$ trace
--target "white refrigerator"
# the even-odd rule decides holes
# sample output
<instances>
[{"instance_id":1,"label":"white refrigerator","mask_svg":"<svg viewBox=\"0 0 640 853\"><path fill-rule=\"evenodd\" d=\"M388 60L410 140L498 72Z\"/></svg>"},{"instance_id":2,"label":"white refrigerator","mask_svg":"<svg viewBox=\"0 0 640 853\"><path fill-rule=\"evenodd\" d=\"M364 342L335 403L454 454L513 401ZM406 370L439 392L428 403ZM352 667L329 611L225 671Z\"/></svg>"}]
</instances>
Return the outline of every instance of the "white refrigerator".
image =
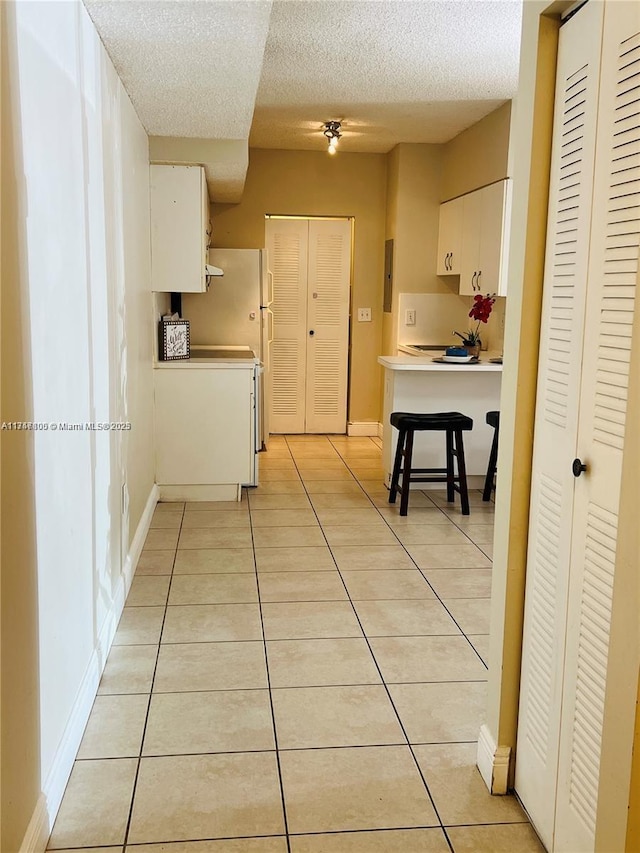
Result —
<instances>
[{"instance_id":1,"label":"white refrigerator","mask_svg":"<svg viewBox=\"0 0 640 853\"><path fill-rule=\"evenodd\" d=\"M257 384L257 449L266 448L269 434L268 414L269 410L268 390L270 386L270 352L273 336L273 315L270 307L273 300L273 278L268 266L267 249L210 249L209 254L209 263L223 270L223 275L212 277L207 297L209 321L208 326L208 343L224 346L249 346L262 363Z\"/></svg>"}]
</instances>

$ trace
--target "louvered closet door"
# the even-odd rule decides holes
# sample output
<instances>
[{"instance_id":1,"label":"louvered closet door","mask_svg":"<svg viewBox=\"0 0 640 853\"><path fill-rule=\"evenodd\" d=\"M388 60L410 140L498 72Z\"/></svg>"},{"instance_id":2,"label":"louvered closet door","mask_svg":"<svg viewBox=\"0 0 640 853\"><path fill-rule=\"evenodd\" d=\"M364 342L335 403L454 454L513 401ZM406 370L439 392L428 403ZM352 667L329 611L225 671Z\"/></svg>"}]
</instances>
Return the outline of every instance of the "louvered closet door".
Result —
<instances>
[{"instance_id":1,"label":"louvered closet door","mask_svg":"<svg viewBox=\"0 0 640 853\"><path fill-rule=\"evenodd\" d=\"M593 851L597 808L601 743L613 585L632 326L634 313L640 231L640 2L608 3L605 12L594 190L594 208L588 278L584 352L577 453L588 466L587 474L576 481L565 673L558 785L555 851Z\"/></svg>"},{"instance_id":2,"label":"louvered closet door","mask_svg":"<svg viewBox=\"0 0 640 853\"><path fill-rule=\"evenodd\" d=\"M307 336L307 350L306 433L345 433L346 427L350 260L351 223L347 220L310 220L309 225L309 251L308 310L308 329L315 334Z\"/></svg>"},{"instance_id":3,"label":"louvered closet door","mask_svg":"<svg viewBox=\"0 0 640 853\"><path fill-rule=\"evenodd\" d=\"M574 485L570 465L576 450L579 394L591 216L602 16L602 3L592 0L560 30L548 225L534 449L521 688L516 767L516 789L548 849L552 849L561 712L562 683Z\"/></svg>"},{"instance_id":4,"label":"louvered closet door","mask_svg":"<svg viewBox=\"0 0 640 853\"><path fill-rule=\"evenodd\" d=\"M273 277L273 341L271 349L270 422L270 431L274 433L303 433L305 429L305 407L307 318L308 221L304 220L271 219L266 222L266 239L270 266Z\"/></svg>"}]
</instances>

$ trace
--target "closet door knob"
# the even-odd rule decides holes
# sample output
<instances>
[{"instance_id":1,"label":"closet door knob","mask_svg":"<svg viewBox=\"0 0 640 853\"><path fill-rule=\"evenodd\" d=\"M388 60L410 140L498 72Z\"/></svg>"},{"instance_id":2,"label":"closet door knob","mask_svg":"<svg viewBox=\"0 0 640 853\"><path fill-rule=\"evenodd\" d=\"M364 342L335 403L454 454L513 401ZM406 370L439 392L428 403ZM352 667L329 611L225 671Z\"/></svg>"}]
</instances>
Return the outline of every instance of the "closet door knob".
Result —
<instances>
[{"instance_id":1,"label":"closet door knob","mask_svg":"<svg viewBox=\"0 0 640 853\"><path fill-rule=\"evenodd\" d=\"M587 465L577 458L572 461L572 472L575 478L579 477L582 473L587 471Z\"/></svg>"},{"instance_id":2,"label":"closet door knob","mask_svg":"<svg viewBox=\"0 0 640 853\"><path fill-rule=\"evenodd\" d=\"M310 330L309 333L310 336L314 336L315 333L314 330Z\"/></svg>"}]
</instances>

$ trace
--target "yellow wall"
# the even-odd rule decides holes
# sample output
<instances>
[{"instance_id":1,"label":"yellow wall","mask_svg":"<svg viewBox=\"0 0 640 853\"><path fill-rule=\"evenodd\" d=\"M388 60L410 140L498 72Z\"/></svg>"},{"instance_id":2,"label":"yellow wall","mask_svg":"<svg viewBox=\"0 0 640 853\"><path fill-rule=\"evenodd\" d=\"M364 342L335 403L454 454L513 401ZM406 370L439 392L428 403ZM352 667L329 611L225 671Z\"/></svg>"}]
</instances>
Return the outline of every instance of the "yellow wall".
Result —
<instances>
[{"instance_id":1,"label":"yellow wall","mask_svg":"<svg viewBox=\"0 0 640 853\"><path fill-rule=\"evenodd\" d=\"M348 421L373 422L378 421L380 376L376 359L380 352L382 316L386 179L386 156L374 154L352 154L342 150L333 158L322 152L252 149L242 202L237 205L212 204L213 246L229 248L257 248L265 246L265 215L334 216L355 216L354 256L351 311L363 306L372 308L372 322L351 322L351 352Z\"/></svg>"},{"instance_id":2,"label":"yellow wall","mask_svg":"<svg viewBox=\"0 0 640 853\"><path fill-rule=\"evenodd\" d=\"M508 176L508 162L511 101L500 107L444 145L442 165L441 200L445 201L502 179Z\"/></svg>"},{"instance_id":3,"label":"yellow wall","mask_svg":"<svg viewBox=\"0 0 640 853\"><path fill-rule=\"evenodd\" d=\"M527 543L534 416L546 229L558 22L540 16L547 3L531 0L523 6L523 30L518 107L513 116L510 145L510 171L513 178L513 199L509 267L509 294L506 311L499 456L500 484L496 494L496 515L489 664L488 706L485 723L495 746L514 749L516 742Z\"/></svg>"}]
</instances>

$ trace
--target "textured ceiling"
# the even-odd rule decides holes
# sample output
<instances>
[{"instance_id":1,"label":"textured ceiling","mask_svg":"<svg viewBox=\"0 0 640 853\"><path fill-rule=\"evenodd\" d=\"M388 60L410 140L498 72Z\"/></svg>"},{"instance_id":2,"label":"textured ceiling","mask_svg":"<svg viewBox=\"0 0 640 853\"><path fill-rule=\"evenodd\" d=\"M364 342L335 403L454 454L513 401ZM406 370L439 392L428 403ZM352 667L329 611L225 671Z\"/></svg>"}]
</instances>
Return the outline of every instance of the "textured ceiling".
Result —
<instances>
[{"instance_id":1,"label":"textured ceiling","mask_svg":"<svg viewBox=\"0 0 640 853\"><path fill-rule=\"evenodd\" d=\"M269 24L271 0L83 0L144 126L150 135L226 139L246 139L250 128Z\"/></svg>"},{"instance_id":2,"label":"textured ceiling","mask_svg":"<svg viewBox=\"0 0 640 853\"><path fill-rule=\"evenodd\" d=\"M321 123L331 119L342 120L344 135L340 149L346 152L386 152L399 142L445 142L513 96L516 91L522 0L275 0L102 0L83 0L148 133L152 136L196 138L200 140L234 140L239 154L234 164L225 152L218 163L213 154L207 164L211 196L238 201L247 165L246 146L324 150Z\"/></svg>"},{"instance_id":3,"label":"textured ceiling","mask_svg":"<svg viewBox=\"0 0 640 853\"><path fill-rule=\"evenodd\" d=\"M521 15L521 0L301 0L274 1L250 140L256 147L324 148L319 126L328 119L343 119L343 151L386 152L399 142L445 142L513 96L517 85Z\"/></svg>"}]
</instances>

